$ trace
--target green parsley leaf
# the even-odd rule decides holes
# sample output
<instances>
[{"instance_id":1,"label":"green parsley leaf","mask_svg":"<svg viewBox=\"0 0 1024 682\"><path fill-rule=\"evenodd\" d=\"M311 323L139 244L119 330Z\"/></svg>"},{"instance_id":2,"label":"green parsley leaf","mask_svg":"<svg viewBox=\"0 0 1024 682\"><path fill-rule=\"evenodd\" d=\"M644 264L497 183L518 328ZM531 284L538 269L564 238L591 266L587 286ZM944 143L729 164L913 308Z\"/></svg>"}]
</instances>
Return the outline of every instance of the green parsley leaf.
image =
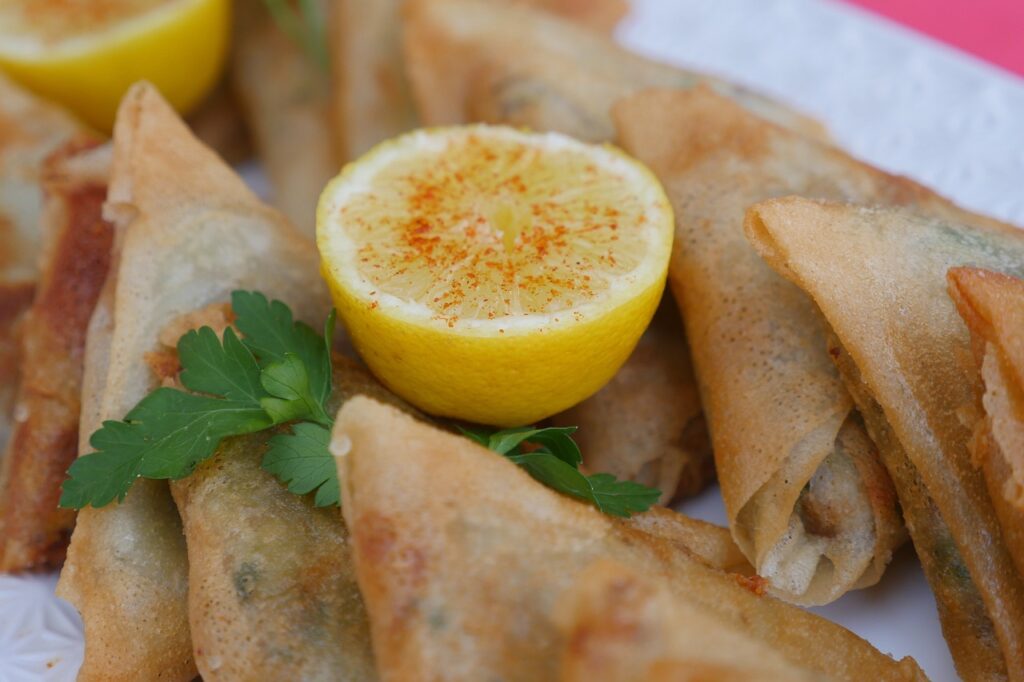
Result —
<instances>
[{"instance_id":1,"label":"green parsley leaf","mask_svg":"<svg viewBox=\"0 0 1024 682\"><path fill-rule=\"evenodd\" d=\"M522 443L529 442L543 446L554 455L574 468L578 468L582 461L582 457L579 448L571 436L578 427L551 427L538 429L530 427L520 427L512 429L503 430L493 434L489 437L487 447L501 454L517 454Z\"/></svg>"},{"instance_id":2,"label":"green parsley leaf","mask_svg":"<svg viewBox=\"0 0 1024 682\"><path fill-rule=\"evenodd\" d=\"M260 376L261 385L271 396L261 399L261 404L277 424L294 420L311 420L329 426L331 422L323 407L310 393L309 376L306 366L298 356L293 353L286 353L282 361L271 364L265 368Z\"/></svg>"},{"instance_id":3,"label":"green parsley leaf","mask_svg":"<svg viewBox=\"0 0 1024 682\"><path fill-rule=\"evenodd\" d=\"M329 59L325 20L316 0L297 0L295 9L287 0L264 0L265 6L280 29L296 44L304 50L311 61L325 71L329 69Z\"/></svg>"},{"instance_id":4,"label":"green parsley leaf","mask_svg":"<svg viewBox=\"0 0 1024 682\"><path fill-rule=\"evenodd\" d=\"M340 490L335 461L329 451L330 431L321 425L306 422L296 424L290 434L279 434L272 438L261 466L287 485L288 490L296 494L304 495L316 490L314 504L319 507L340 504Z\"/></svg>"},{"instance_id":5,"label":"green parsley leaf","mask_svg":"<svg viewBox=\"0 0 1024 682\"><path fill-rule=\"evenodd\" d=\"M629 517L631 513L645 511L655 504L660 496L660 491L631 481L620 481L610 474L602 473L586 476L578 470L583 458L571 435L577 427L557 427L538 429L530 427L522 427L493 432L480 429L459 428L463 435L504 456L523 468L535 479L553 489L591 504L601 511L614 516ZM528 452L522 452L524 443L529 443L536 447Z\"/></svg>"},{"instance_id":6,"label":"green parsley leaf","mask_svg":"<svg viewBox=\"0 0 1024 682\"><path fill-rule=\"evenodd\" d=\"M463 435L486 448L490 448L490 430L479 428L469 428L458 425L455 426Z\"/></svg>"},{"instance_id":7,"label":"green parsley leaf","mask_svg":"<svg viewBox=\"0 0 1024 682\"><path fill-rule=\"evenodd\" d=\"M302 362L308 374L309 393L324 411L331 392L331 367L330 348L325 339L304 323L293 321L291 310L281 301L270 301L260 292L235 291L232 295L232 307L236 317L235 324L243 335L243 342L257 357L262 368L273 363L284 363L286 354L293 354ZM333 316L327 319L331 325L333 334Z\"/></svg>"},{"instance_id":8,"label":"green parsley leaf","mask_svg":"<svg viewBox=\"0 0 1024 682\"><path fill-rule=\"evenodd\" d=\"M645 511L658 501L661 491L630 481L620 481L610 474L604 473L586 476L560 459L545 451L537 451L526 454L510 456L511 460L524 468L537 480L558 491L590 503L606 514L628 518L632 513Z\"/></svg>"},{"instance_id":9,"label":"green parsley leaf","mask_svg":"<svg viewBox=\"0 0 1024 682\"><path fill-rule=\"evenodd\" d=\"M340 504L340 490L334 460L328 448L333 421L327 409L332 390L331 348L336 320L334 310L327 318L322 337L306 324L295 321L288 306L256 292L237 291L232 293L232 307L241 338L229 327L220 340L209 326L188 332L178 341L182 385L191 392L161 387L148 395L120 421L106 421L89 441L95 452L75 460L63 487L60 505L68 508L99 507L124 498L136 478L177 479L189 475L201 461L213 455L223 438L264 430L278 424L291 424L291 431L271 437L261 466L298 495L313 493L316 506ZM576 427L520 428L496 431L461 429L464 435L514 461L539 481L560 492L591 503L605 513L621 516L648 509L659 498L659 491L605 474L586 476L580 472L581 454L571 435Z\"/></svg>"},{"instance_id":10,"label":"green parsley leaf","mask_svg":"<svg viewBox=\"0 0 1024 682\"><path fill-rule=\"evenodd\" d=\"M181 383L191 391L223 396L228 399L248 401L256 405L266 394L261 385L260 369L252 354L239 339L230 327L224 331L223 345L209 326L187 332L179 341L177 347L180 361L184 369L180 376Z\"/></svg>"},{"instance_id":11,"label":"green parsley leaf","mask_svg":"<svg viewBox=\"0 0 1024 682\"><path fill-rule=\"evenodd\" d=\"M272 423L260 406L247 401L227 400L191 394L165 387L148 394L121 422L108 421L90 438L90 445L97 451L77 459L68 470L69 477L63 485L60 506L66 508L101 507L115 500L122 501L135 478L176 479L189 475L198 463L212 455L222 438L267 429Z\"/></svg>"},{"instance_id":12,"label":"green parsley leaf","mask_svg":"<svg viewBox=\"0 0 1024 682\"><path fill-rule=\"evenodd\" d=\"M209 326L187 332L178 342L182 384L189 392L164 387L151 392L120 421L107 421L89 440L95 451L78 459L69 469L59 505L66 507L102 506L123 499L136 478L175 479L189 475L198 463L212 455L223 438L264 430L276 424L307 420L317 424L297 424L293 429L292 451L302 442L307 452L314 450L310 426L327 433L332 423L326 407L331 393L331 340L335 323L334 312L328 317L323 338L307 325L294 321L289 307L278 301L270 301L260 293L239 291L232 294L233 308L241 338L229 327L220 340ZM336 499L337 481L325 439L320 437L319 456L332 465L322 472L334 481L320 482L317 500ZM274 474L290 481L298 474L287 469L288 458L278 458Z\"/></svg>"},{"instance_id":13,"label":"green parsley leaf","mask_svg":"<svg viewBox=\"0 0 1024 682\"><path fill-rule=\"evenodd\" d=\"M595 504L603 513L627 518L633 513L646 511L657 502L660 496L660 491L632 481L625 481L617 480L613 475L605 473L597 473L587 478Z\"/></svg>"},{"instance_id":14,"label":"green parsley leaf","mask_svg":"<svg viewBox=\"0 0 1024 682\"><path fill-rule=\"evenodd\" d=\"M586 477L580 471L549 452L541 449L530 453L509 456L510 460L524 468L532 477L551 488L590 503L594 503L591 489Z\"/></svg>"}]
</instances>

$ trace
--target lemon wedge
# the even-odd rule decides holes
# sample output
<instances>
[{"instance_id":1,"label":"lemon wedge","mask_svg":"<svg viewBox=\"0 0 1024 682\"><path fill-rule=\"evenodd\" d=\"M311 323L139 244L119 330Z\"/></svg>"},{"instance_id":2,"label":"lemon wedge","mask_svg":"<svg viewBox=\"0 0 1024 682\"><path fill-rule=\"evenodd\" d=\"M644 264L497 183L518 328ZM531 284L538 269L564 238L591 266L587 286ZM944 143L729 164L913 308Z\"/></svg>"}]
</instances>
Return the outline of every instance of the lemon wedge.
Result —
<instances>
[{"instance_id":1,"label":"lemon wedge","mask_svg":"<svg viewBox=\"0 0 1024 682\"><path fill-rule=\"evenodd\" d=\"M345 168L325 189L318 205L317 236L323 272L353 343L373 372L393 391L430 414L508 427L535 422L580 402L603 386L626 360L650 320L663 291L673 236L672 212L661 185L647 168L614 147L590 145L559 134L536 134L504 127L479 125L416 131L382 144Z\"/></svg>"},{"instance_id":2,"label":"lemon wedge","mask_svg":"<svg viewBox=\"0 0 1024 682\"><path fill-rule=\"evenodd\" d=\"M96 129L110 132L119 101L132 83L143 79L152 82L179 111L186 112L201 101L218 79L226 57L230 23L230 0L0 0L0 68L38 94L63 104Z\"/></svg>"}]
</instances>

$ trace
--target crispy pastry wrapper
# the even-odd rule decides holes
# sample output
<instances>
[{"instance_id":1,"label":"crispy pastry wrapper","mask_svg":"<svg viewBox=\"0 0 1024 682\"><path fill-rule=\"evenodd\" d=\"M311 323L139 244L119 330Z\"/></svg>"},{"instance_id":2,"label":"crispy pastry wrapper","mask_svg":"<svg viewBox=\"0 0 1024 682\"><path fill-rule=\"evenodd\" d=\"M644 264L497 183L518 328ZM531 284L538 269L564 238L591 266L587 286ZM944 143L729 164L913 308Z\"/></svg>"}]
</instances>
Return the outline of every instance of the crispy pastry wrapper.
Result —
<instances>
[{"instance_id":1,"label":"crispy pastry wrapper","mask_svg":"<svg viewBox=\"0 0 1024 682\"><path fill-rule=\"evenodd\" d=\"M3 454L15 424L14 409L21 368L21 331L25 315L32 302L34 291L34 285L28 281L16 284L0 284L0 466L3 466Z\"/></svg>"},{"instance_id":2,"label":"crispy pastry wrapper","mask_svg":"<svg viewBox=\"0 0 1024 682\"><path fill-rule=\"evenodd\" d=\"M315 229L315 211L319 195L327 183L340 169L331 121L329 75L294 41L281 31L262 0L240 0L235 3L234 36L231 58L233 84L255 147L269 181L273 202L301 232L312 237ZM317 6L322 16L327 15L328 1L319 0Z\"/></svg>"},{"instance_id":3,"label":"crispy pastry wrapper","mask_svg":"<svg viewBox=\"0 0 1024 682\"><path fill-rule=\"evenodd\" d=\"M705 679L723 682L769 682L825 680L825 676L800 667L788 661L767 642L762 641L685 600L675 598L665 579L659 576L646 574L610 560L598 560L585 569L578 579L557 601L554 617L564 642L559 679L563 682L698 682Z\"/></svg>"},{"instance_id":4,"label":"crispy pastry wrapper","mask_svg":"<svg viewBox=\"0 0 1024 682\"><path fill-rule=\"evenodd\" d=\"M530 7L490 0L409 0L406 6L403 37L406 68L417 111L424 125L448 125L474 121L500 123L563 132L587 141L600 142L613 139L615 132L609 113L614 100L640 89L653 86L687 88L703 82L725 95L734 97L753 111L789 127L815 136L824 136L823 128L815 121L759 95L729 83L642 58L617 45L612 39Z\"/></svg>"},{"instance_id":5,"label":"crispy pastry wrapper","mask_svg":"<svg viewBox=\"0 0 1024 682\"><path fill-rule=\"evenodd\" d=\"M621 144L653 170L666 188L676 216L676 239L670 269L670 283L684 319L714 450L718 475L734 538L777 595L802 604L826 604L852 589L875 584L905 536L892 484L826 350L826 328L810 298L764 263L742 234L744 207L782 192L804 192L819 196L886 202L892 193L884 176L859 178L857 166L829 148L756 117L730 101L702 87L690 91L648 90L620 102L614 110Z\"/></svg>"},{"instance_id":6,"label":"crispy pastry wrapper","mask_svg":"<svg viewBox=\"0 0 1024 682\"><path fill-rule=\"evenodd\" d=\"M667 504L674 499L695 495L715 476L712 454L684 333L671 293L667 296L630 357L609 383L596 394L574 407L551 418L555 425L580 427L574 435L584 457L584 466L588 471L610 473L621 479L634 480L661 490L660 504Z\"/></svg>"},{"instance_id":7,"label":"crispy pastry wrapper","mask_svg":"<svg viewBox=\"0 0 1024 682\"><path fill-rule=\"evenodd\" d=\"M24 324L21 341L21 377L17 400L17 418L0 474L0 571L11 572L58 567L62 563L76 513L57 507L64 474L78 453L78 433L84 349L88 324L106 277L113 238L113 226L101 217L110 165L110 146L81 149L72 143L47 160L45 173L46 209L43 215L45 239L37 292Z\"/></svg>"},{"instance_id":8,"label":"crispy pastry wrapper","mask_svg":"<svg viewBox=\"0 0 1024 682\"><path fill-rule=\"evenodd\" d=\"M61 558L59 549L51 556L40 548L50 541L35 536L54 519L53 494L60 480L47 479L50 463L30 463L30 454L4 456L16 428L24 439L24 421L35 415L37 425L43 423L51 436L61 429L49 423L48 416L32 409L39 406L25 391L27 384L41 380L44 370L39 365L38 322L26 331L24 322L40 273L41 258L45 268L44 243L44 186L46 160L62 149L74 149L93 143L96 136L62 109L29 93L0 73L0 260L0 462L0 493L4 494L0 516L0 571L20 570ZM34 491L48 496L13 500L11 496ZM49 403L60 414L48 415L58 418L73 417L55 403ZM7 544L15 545L13 555L8 556ZM21 407L15 407L20 385ZM22 367L28 369L23 379L18 378ZM54 443L54 447L68 449L64 443ZM36 512L47 517L36 521ZM23 330L32 338L21 339ZM63 525L70 519L65 513ZM62 332L56 329L51 338ZM31 447L47 445L40 442Z\"/></svg>"},{"instance_id":9,"label":"crispy pastry wrapper","mask_svg":"<svg viewBox=\"0 0 1024 682\"><path fill-rule=\"evenodd\" d=\"M977 390L983 414L976 424L972 449L975 466L979 466L984 474L990 497L1002 530L1002 535L1019 574L1024 577L1024 280L979 268L953 268L947 276L950 295L971 333L974 355L983 383Z\"/></svg>"},{"instance_id":10,"label":"crispy pastry wrapper","mask_svg":"<svg viewBox=\"0 0 1024 682\"><path fill-rule=\"evenodd\" d=\"M912 659L897 663L851 633L819 617L742 586L757 582L716 570L673 543L544 487L510 461L460 436L443 432L368 398L355 397L340 409L331 445L338 462L345 519L351 533L357 579L367 607L379 673L382 680L429 679L463 680L500 679L540 681L558 679L560 654L567 644L556 623L557 600L596 558L609 558L633 569L665 576L673 596L772 646L788 662L839 679L924 679Z\"/></svg>"},{"instance_id":11,"label":"crispy pastry wrapper","mask_svg":"<svg viewBox=\"0 0 1024 682\"><path fill-rule=\"evenodd\" d=\"M232 289L257 289L289 303L299 318L319 321L330 305L318 273L316 251L278 212L262 204L216 154L199 143L175 113L149 85L134 85L122 102L115 127L114 161L105 214L116 228L111 269L89 325L81 414L82 452L88 452L87 440L104 419L119 419L157 384L146 363L146 355L158 347L158 334L171 319L210 304L227 302ZM87 649L78 680L192 679L196 674L188 628L186 547L181 523L165 481L138 480L122 503L80 511L57 593L74 604L83 616Z\"/></svg>"},{"instance_id":12,"label":"crispy pastry wrapper","mask_svg":"<svg viewBox=\"0 0 1024 682\"><path fill-rule=\"evenodd\" d=\"M810 294L830 325L834 337L831 350L894 479L911 536L936 597L943 629L959 673L965 679L1024 679L1024 584L1002 537L984 475L973 466L970 451L973 427L980 417L975 400L977 373L971 353L969 335L945 289L948 268L967 263L1001 272L1021 274L1024 261L1024 235L1011 226L970 214L916 187L918 194L930 196L929 217L904 209L856 207L791 197L763 202L749 209L745 233L770 265Z\"/></svg>"},{"instance_id":13,"label":"crispy pastry wrapper","mask_svg":"<svg viewBox=\"0 0 1024 682\"><path fill-rule=\"evenodd\" d=\"M345 162L361 155L378 143L415 127L418 121L403 63L401 43L403 0L338 0L332 5L330 42L333 80L333 103L340 157ZM560 15L566 19L603 32L610 32L629 8L624 0L490 0L494 2L521 2Z\"/></svg>"},{"instance_id":14,"label":"crispy pastry wrapper","mask_svg":"<svg viewBox=\"0 0 1024 682\"><path fill-rule=\"evenodd\" d=\"M171 490L183 522L189 558L189 620L197 667L204 680L254 681L293 679L368 682L377 679L366 612L355 578L348 533L337 507L314 508L312 497L295 495L259 466L272 431L226 440L215 456L200 465L191 476L171 483ZM337 405L357 394L371 395L415 414L352 360L335 355L332 401Z\"/></svg>"}]
</instances>

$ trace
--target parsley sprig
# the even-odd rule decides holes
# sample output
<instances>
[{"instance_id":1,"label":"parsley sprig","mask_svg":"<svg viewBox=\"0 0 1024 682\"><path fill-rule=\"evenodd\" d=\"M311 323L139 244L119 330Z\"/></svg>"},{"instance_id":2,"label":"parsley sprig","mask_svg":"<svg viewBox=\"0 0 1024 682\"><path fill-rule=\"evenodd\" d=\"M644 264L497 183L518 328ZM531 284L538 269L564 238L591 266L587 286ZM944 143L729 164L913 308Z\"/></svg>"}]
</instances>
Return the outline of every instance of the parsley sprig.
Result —
<instances>
[{"instance_id":1,"label":"parsley sprig","mask_svg":"<svg viewBox=\"0 0 1024 682\"><path fill-rule=\"evenodd\" d=\"M492 432L478 429L460 429L465 436L506 457L523 468L535 479L553 489L591 504L606 514L628 518L632 513L645 511L658 501L660 491L635 482L618 480L612 474L602 473L586 476L579 469L582 459L579 448L571 436L577 427L555 427L543 428L522 427ZM531 446L528 450L523 448L524 443Z\"/></svg>"},{"instance_id":2,"label":"parsley sprig","mask_svg":"<svg viewBox=\"0 0 1024 682\"><path fill-rule=\"evenodd\" d=\"M63 487L60 505L68 508L99 507L124 498L136 478L179 479L189 475L198 464L212 455L223 438L261 431L281 424L292 423L291 432L272 436L262 466L282 480L290 490L302 495L316 490L315 503L323 506L339 503L337 476L327 446L333 421L327 407L331 392L331 346L335 317L333 311L327 320L323 337L304 323L294 321L289 307L255 292L235 291L231 297L236 326L242 337L228 327L220 340L210 326L187 332L176 345L182 369L180 380L186 391L162 386L148 395L120 421L106 421L89 441L96 451L73 462Z\"/></svg>"},{"instance_id":3,"label":"parsley sprig","mask_svg":"<svg viewBox=\"0 0 1024 682\"><path fill-rule=\"evenodd\" d=\"M328 448L333 420L331 415L332 377L331 351L336 313L329 314L322 336L304 323L295 321L289 307L258 292L236 291L231 295L235 326L226 328L221 339L210 326L187 332L178 340L177 349L182 370L178 378L185 390L162 386L145 397L120 421L105 421L88 441L96 451L81 457L71 464L59 504L66 508L100 507L123 500L136 478L181 479L191 474L199 463L213 455L222 439L279 427L281 431L271 437L261 465L297 495L313 494L317 507L340 504L340 492L335 463ZM585 475L578 470L583 457L571 436L576 427L548 428L523 427L498 431L462 429L463 434L516 463L546 486L589 503L604 513L624 517L649 508L659 498L660 491L606 474Z\"/></svg>"},{"instance_id":4,"label":"parsley sprig","mask_svg":"<svg viewBox=\"0 0 1024 682\"><path fill-rule=\"evenodd\" d=\"M316 65L326 71L329 67L329 58L325 18L316 0L298 0L292 3L287 0L263 0L268 11L277 25L292 41L306 52L306 56Z\"/></svg>"}]
</instances>

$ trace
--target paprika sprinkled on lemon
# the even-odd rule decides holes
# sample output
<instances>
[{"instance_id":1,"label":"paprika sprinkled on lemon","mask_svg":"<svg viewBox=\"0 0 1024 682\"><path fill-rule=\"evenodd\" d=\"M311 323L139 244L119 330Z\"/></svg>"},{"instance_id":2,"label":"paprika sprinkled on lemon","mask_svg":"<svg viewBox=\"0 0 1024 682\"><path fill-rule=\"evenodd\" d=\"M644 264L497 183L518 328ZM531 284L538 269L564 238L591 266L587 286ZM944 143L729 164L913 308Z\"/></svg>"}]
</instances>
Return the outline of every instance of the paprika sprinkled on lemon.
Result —
<instances>
[{"instance_id":1,"label":"paprika sprinkled on lemon","mask_svg":"<svg viewBox=\"0 0 1024 682\"><path fill-rule=\"evenodd\" d=\"M558 134L535 134L503 127L477 125L416 131L381 145L347 167L324 191L318 208L317 237L325 277L354 344L372 370L391 389L428 413L505 427L531 423L569 407L597 391L625 361L650 320L664 288L673 232L672 212L659 182L643 165L613 147L589 145Z\"/></svg>"}]
</instances>

